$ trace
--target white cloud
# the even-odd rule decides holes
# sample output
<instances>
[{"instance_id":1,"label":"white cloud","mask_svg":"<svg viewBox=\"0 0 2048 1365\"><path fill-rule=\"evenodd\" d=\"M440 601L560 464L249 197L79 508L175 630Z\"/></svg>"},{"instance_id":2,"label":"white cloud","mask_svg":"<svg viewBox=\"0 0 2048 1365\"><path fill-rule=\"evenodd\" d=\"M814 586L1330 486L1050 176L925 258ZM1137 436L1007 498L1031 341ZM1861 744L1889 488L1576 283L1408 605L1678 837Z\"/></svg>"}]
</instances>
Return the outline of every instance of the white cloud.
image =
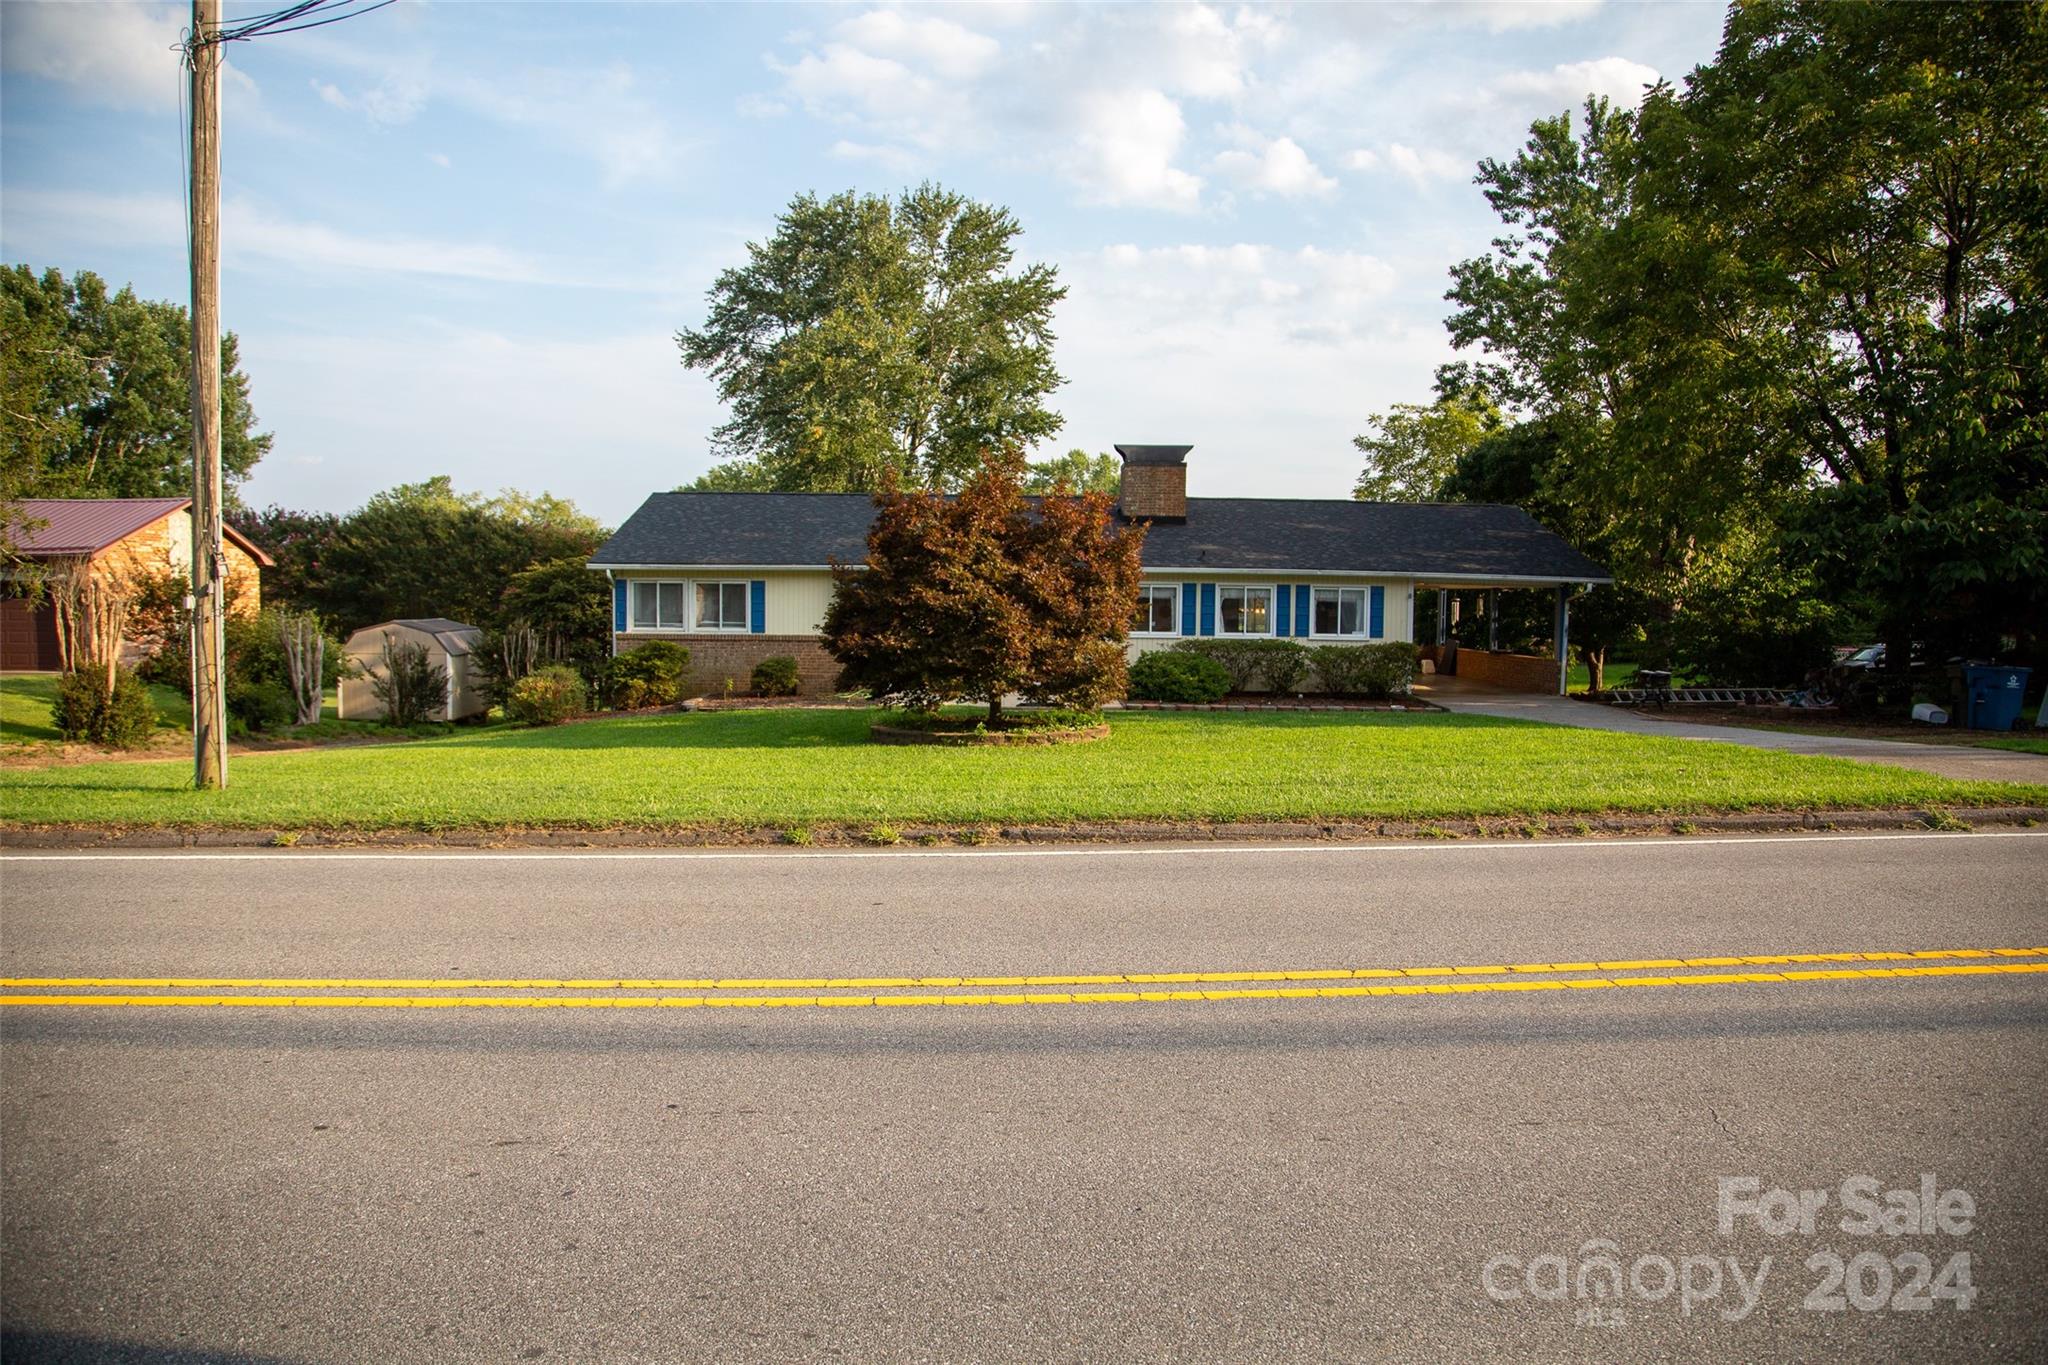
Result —
<instances>
[{"instance_id":1,"label":"white cloud","mask_svg":"<svg viewBox=\"0 0 2048 1365\"><path fill-rule=\"evenodd\" d=\"M1406 318L1391 296L1403 283L1396 266L1371 254L1321 247L1242 242L1228 245L1118 246L1062 257L1062 279L1071 290L1056 319L1062 370L1071 377L1060 398L1067 425L1060 442L1100 449L1115 441L1192 441L1190 490L1205 495L1242 494L1344 497L1356 473L1356 454L1349 443L1367 413L1428 390L1433 368L1451 353L1435 319Z\"/></svg>"},{"instance_id":2,"label":"white cloud","mask_svg":"<svg viewBox=\"0 0 2048 1365\"><path fill-rule=\"evenodd\" d=\"M784 92L815 116L833 121L861 123L895 141L930 148L961 142L977 129L971 106L975 84L1001 53L997 41L946 20L877 9L836 25L830 41L786 64L769 58L769 66L782 77Z\"/></svg>"},{"instance_id":3,"label":"white cloud","mask_svg":"<svg viewBox=\"0 0 2048 1365\"><path fill-rule=\"evenodd\" d=\"M176 108L184 82L177 46L189 10L136 3L73 4L8 2L0 6L0 60L6 70L61 82L74 87L94 102L119 107L155 110Z\"/></svg>"},{"instance_id":4,"label":"white cloud","mask_svg":"<svg viewBox=\"0 0 2048 1365\"><path fill-rule=\"evenodd\" d=\"M830 154L839 159L871 163L892 173L906 175L914 173L922 164L917 155L903 148L886 144L869 144L841 138L830 149Z\"/></svg>"},{"instance_id":5,"label":"white cloud","mask_svg":"<svg viewBox=\"0 0 2048 1365\"><path fill-rule=\"evenodd\" d=\"M1228 19L1217 9L1200 5L1173 8L1143 14L1147 21L1162 15L1144 62L1148 77L1169 91L1198 99L1223 99L1241 94L1252 80L1252 59L1275 43L1283 29L1271 14L1244 6Z\"/></svg>"},{"instance_id":6,"label":"white cloud","mask_svg":"<svg viewBox=\"0 0 2048 1365\"><path fill-rule=\"evenodd\" d=\"M447 471L460 486L552 490L615 525L651 491L674 487L708 464L704 437L720 418L710 382L678 365L673 338L662 328L576 340L406 316L390 329L362 335L240 327L245 361L260 377L259 401L279 432L279 453L259 466L245 494L260 503L341 508L357 506L378 489ZM563 461L564 450L603 450L603 461ZM456 452L488 450L487 466Z\"/></svg>"},{"instance_id":7,"label":"white cloud","mask_svg":"<svg viewBox=\"0 0 2048 1365\"><path fill-rule=\"evenodd\" d=\"M1093 200L1108 204L1125 204L1188 211L1198 206L1203 179L1173 165L1186 131L1179 105L1156 88L1093 92L1076 98L1071 113L1077 124L1066 147L1056 155L1057 166Z\"/></svg>"},{"instance_id":8,"label":"white cloud","mask_svg":"<svg viewBox=\"0 0 2048 1365\"><path fill-rule=\"evenodd\" d=\"M556 261L489 242L438 239L414 234L358 234L324 224L282 217L246 199L228 199L223 205L223 261L230 269L255 262L287 266L295 272L336 271L352 275L424 276L510 284L638 290L649 287L645 277L610 278L592 273L578 263ZM10 190L7 198L9 239L36 254L55 255L74 251L78 245L182 247L185 227L183 205L171 195L109 195L64 191Z\"/></svg>"},{"instance_id":9,"label":"white cloud","mask_svg":"<svg viewBox=\"0 0 2048 1365\"><path fill-rule=\"evenodd\" d=\"M1493 89L1498 94L1518 102L1539 100L1550 106L1567 107L1581 103L1587 95L1599 95L1627 108L1640 104L1645 88L1659 80L1659 73L1652 67L1615 55L1592 60L1560 64L1547 71L1512 71L1495 82Z\"/></svg>"},{"instance_id":10,"label":"white cloud","mask_svg":"<svg viewBox=\"0 0 2048 1365\"><path fill-rule=\"evenodd\" d=\"M874 10L839 24L835 31L844 44L852 48L892 57L920 70L950 80L973 80L995 60L1001 48L996 40L944 19L908 14L894 10Z\"/></svg>"},{"instance_id":11,"label":"white cloud","mask_svg":"<svg viewBox=\"0 0 2048 1365\"><path fill-rule=\"evenodd\" d=\"M1388 170L1401 175L1420 187L1433 182L1458 180L1467 176L1472 168L1467 160L1438 148L1415 148L1399 142L1386 144L1385 149L1359 148L1346 154L1342 162L1347 169L1364 172Z\"/></svg>"},{"instance_id":12,"label":"white cloud","mask_svg":"<svg viewBox=\"0 0 2048 1365\"><path fill-rule=\"evenodd\" d=\"M431 152L427 154L427 159L433 164L443 169L449 169L452 165L452 160L447 154L439 152Z\"/></svg>"},{"instance_id":13,"label":"white cloud","mask_svg":"<svg viewBox=\"0 0 2048 1365\"><path fill-rule=\"evenodd\" d=\"M1239 141L1249 144L1221 152L1213 162L1214 168L1247 189L1287 197L1328 194L1337 187L1336 180L1322 173L1305 151L1289 136L1267 140L1241 131Z\"/></svg>"},{"instance_id":14,"label":"white cloud","mask_svg":"<svg viewBox=\"0 0 2048 1365\"><path fill-rule=\"evenodd\" d=\"M690 145L674 128L661 99L643 89L633 67L622 61L600 66L525 67L513 70L458 69L445 64L425 49L395 53L313 35L294 35L273 46L332 72L336 68L366 77L366 83L352 90L339 82L313 78L312 87L324 102L390 127L409 123L431 105L445 103L501 125L535 135L595 162L607 187L614 189L635 181L667 179L677 171Z\"/></svg>"}]
</instances>

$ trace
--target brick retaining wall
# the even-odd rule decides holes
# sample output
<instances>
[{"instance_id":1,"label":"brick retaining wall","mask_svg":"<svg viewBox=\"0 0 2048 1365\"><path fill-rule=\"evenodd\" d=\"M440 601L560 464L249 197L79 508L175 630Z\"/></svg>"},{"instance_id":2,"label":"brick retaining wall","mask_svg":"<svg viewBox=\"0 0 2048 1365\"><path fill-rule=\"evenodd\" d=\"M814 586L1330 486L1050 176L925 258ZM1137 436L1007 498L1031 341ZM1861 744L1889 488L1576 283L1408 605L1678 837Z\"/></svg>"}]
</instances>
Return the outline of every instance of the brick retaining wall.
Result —
<instances>
[{"instance_id":1,"label":"brick retaining wall","mask_svg":"<svg viewBox=\"0 0 2048 1365\"><path fill-rule=\"evenodd\" d=\"M1455 676L1486 684L1522 691L1556 694L1558 687L1558 663L1554 658L1506 653L1496 653L1461 646L1456 652Z\"/></svg>"}]
</instances>

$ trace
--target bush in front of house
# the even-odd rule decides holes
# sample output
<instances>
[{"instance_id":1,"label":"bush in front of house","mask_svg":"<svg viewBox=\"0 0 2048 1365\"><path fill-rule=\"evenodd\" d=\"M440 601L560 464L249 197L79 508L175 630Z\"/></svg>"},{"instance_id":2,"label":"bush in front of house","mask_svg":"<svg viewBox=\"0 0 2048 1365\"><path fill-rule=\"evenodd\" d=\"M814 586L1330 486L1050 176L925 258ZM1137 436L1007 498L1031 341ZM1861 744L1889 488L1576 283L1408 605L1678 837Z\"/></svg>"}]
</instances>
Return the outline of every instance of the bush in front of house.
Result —
<instances>
[{"instance_id":1,"label":"bush in front of house","mask_svg":"<svg viewBox=\"0 0 2048 1365\"><path fill-rule=\"evenodd\" d=\"M1387 642L1377 644L1320 646L1308 651L1308 665L1320 690L1333 696L1384 699L1408 692L1419 666L1420 650L1410 642Z\"/></svg>"},{"instance_id":2,"label":"bush in front of house","mask_svg":"<svg viewBox=\"0 0 2048 1365\"><path fill-rule=\"evenodd\" d=\"M564 665L550 665L533 671L513 683L507 692L506 709L514 720L538 726L557 724L583 711L587 704L587 692L580 674L574 669Z\"/></svg>"},{"instance_id":3,"label":"bush in front of house","mask_svg":"<svg viewBox=\"0 0 2048 1365\"><path fill-rule=\"evenodd\" d=\"M1219 662L1200 653L1167 649L1147 651L1129 666L1129 696L1134 700L1186 703L1214 703L1231 690L1231 676Z\"/></svg>"},{"instance_id":4,"label":"bush in front of house","mask_svg":"<svg viewBox=\"0 0 2048 1365\"><path fill-rule=\"evenodd\" d=\"M800 690L800 676L798 661L790 656L772 656L762 660L754 666L751 676L751 689L760 697L780 697L797 695Z\"/></svg>"},{"instance_id":5,"label":"bush in front of house","mask_svg":"<svg viewBox=\"0 0 2048 1365\"><path fill-rule=\"evenodd\" d=\"M608 704L615 709L636 709L644 707L673 705L681 699L681 689L687 673L690 657L689 649L669 641L647 641L611 659L604 668L603 689Z\"/></svg>"},{"instance_id":6,"label":"bush in front of house","mask_svg":"<svg viewBox=\"0 0 2048 1365\"><path fill-rule=\"evenodd\" d=\"M1272 638L1250 639L1222 639L1213 637L1178 641L1171 649L1208 658L1221 666L1229 676L1232 692L1247 692L1259 687L1276 694L1295 691L1309 672L1308 649L1293 640Z\"/></svg>"},{"instance_id":7,"label":"bush in front of house","mask_svg":"<svg viewBox=\"0 0 2048 1365\"><path fill-rule=\"evenodd\" d=\"M109 671L104 663L91 663L60 678L52 708L53 721L64 739L126 749L140 745L153 734L157 718L156 708L146 685L129 668L112 669L112 684L109 688Z\"/></svg>"}]
</instances>

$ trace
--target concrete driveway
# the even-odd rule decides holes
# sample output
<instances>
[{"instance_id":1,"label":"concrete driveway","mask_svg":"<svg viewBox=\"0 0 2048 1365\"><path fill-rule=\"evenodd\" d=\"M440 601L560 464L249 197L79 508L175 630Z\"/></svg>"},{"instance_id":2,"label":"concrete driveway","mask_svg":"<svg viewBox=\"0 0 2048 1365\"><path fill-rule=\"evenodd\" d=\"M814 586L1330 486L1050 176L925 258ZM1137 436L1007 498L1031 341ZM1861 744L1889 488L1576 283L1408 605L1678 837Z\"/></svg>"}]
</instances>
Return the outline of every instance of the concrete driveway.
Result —
<instances>
[{"instance_id":1,"label":"concrete driveway","mask_svg":"<svg viewBox=\"0 0 2048 1365\"><path fill-rule=\"evenodd\" d=\"M1614 707L1548 695L1514 692L1461 678L1431 675L1417 681L1416 693L1448 711L1673 738L1708 740L1793 753L1836 757L1903 767L1956 779L2048 784L2048 756L1973 747L1781 732L1684 721L1678 711L1668 720Z\"/></svg>"}]
</instances>

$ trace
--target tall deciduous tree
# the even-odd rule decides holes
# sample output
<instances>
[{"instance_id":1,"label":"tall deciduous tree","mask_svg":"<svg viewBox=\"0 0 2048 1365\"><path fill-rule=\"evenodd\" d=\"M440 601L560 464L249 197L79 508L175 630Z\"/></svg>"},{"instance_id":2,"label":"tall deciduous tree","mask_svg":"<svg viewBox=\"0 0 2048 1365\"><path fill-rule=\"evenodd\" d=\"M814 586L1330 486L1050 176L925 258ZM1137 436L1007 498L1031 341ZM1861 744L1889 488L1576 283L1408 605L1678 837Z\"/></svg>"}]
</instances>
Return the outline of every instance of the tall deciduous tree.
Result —
<instances>
[{"instance_id":1,"label":"tall deciduous tree","mask_svg":"<svg viewBox=\"0 0 2048 1365\"><path fill-rule=\"evenodd\" d=\"M1504 418L1495 402L1477 387L1462 387L1446 393L1430 405L1395 403L1387 413L1367 418L1368 432L1354 438L1354 444L1368 459L1354 487L1354 498L1369 501L1428 501L1439 497L1444 481L1456 470L1460 458L1483 438L1502 427Z\"/></svg>"},{"instance_id":2,"label":"tall deciduous tree","mask_svg":"<svg viewBox=\"0 0 2048 1365\"><path fill-rule=\"evenodd\" d=\"M699 482L705 488L859 492L881 488L891 475L909 484L955 488L974 471L984 450L1028 444L1057 433L1062 421L1045 403L1061 380L1052 362L1051 311L1065 293L1050 265L1015 266L1019 225L1009 211L927 184L896 199L845 193L822 200L807 194L792 201L767 243L749 243L747 265L722 272L711 290L707 322L677 335L685 365L711 373L732 415L717 433L717 447L729 460Z\"/></svg>"},{"instance_id":3,"label":"tall deciduous tree","mask_svg":"<svg viewBox=\"0 0 2048 1365\"><path fill-rule=\"evenodd\" d=\"M190 326L184 306L140 298L127 288L110 293L101 278L85 270L68 280L55 268L38 275L24 264L0 269L0 465L6 469L0 495L36 497L119 497L190 496L192 489L189 395ZM229 332L222 339L222 470L228 500L271 446L271 435L256 431L248 377L239 367L237 338Z\"/></svg>"},{"instance_id":4,"label":"tall deciduous tree","mask_svg":"<svg viewBox=\"0 0 2048 1365\"><path fill-rule=\"evenodd\" d=\"M1119 693L1124 683L1124 640L1140 580L1139 555L1145 530L1118 523L1108 495L1050 496L1035 505L1021 491L1022 458L1006 453L990 459L953 498L933 490L880 492L864 565L835 567L835 595L822 627L825 645L843 665L841 684L925 710L961 698L984 699L993 723L1006 693L1019 692L1033 700L1091 706Z\"/></svg>"},{"instance_id":5,"label":"tall deciduous tree","mask_svg":"<svg viewBox=\"0 0 2048 1365\"><path fill-rule=\"evenodd\" d=\"M1023 485L1028 494L1046 494L1061 488L1070 493L1099 492L1114 496L1120 491L1121 461L1107 452L1092 454L1076 447L1058 458L1029 462Z\"/></svg>"}]
</instances>

